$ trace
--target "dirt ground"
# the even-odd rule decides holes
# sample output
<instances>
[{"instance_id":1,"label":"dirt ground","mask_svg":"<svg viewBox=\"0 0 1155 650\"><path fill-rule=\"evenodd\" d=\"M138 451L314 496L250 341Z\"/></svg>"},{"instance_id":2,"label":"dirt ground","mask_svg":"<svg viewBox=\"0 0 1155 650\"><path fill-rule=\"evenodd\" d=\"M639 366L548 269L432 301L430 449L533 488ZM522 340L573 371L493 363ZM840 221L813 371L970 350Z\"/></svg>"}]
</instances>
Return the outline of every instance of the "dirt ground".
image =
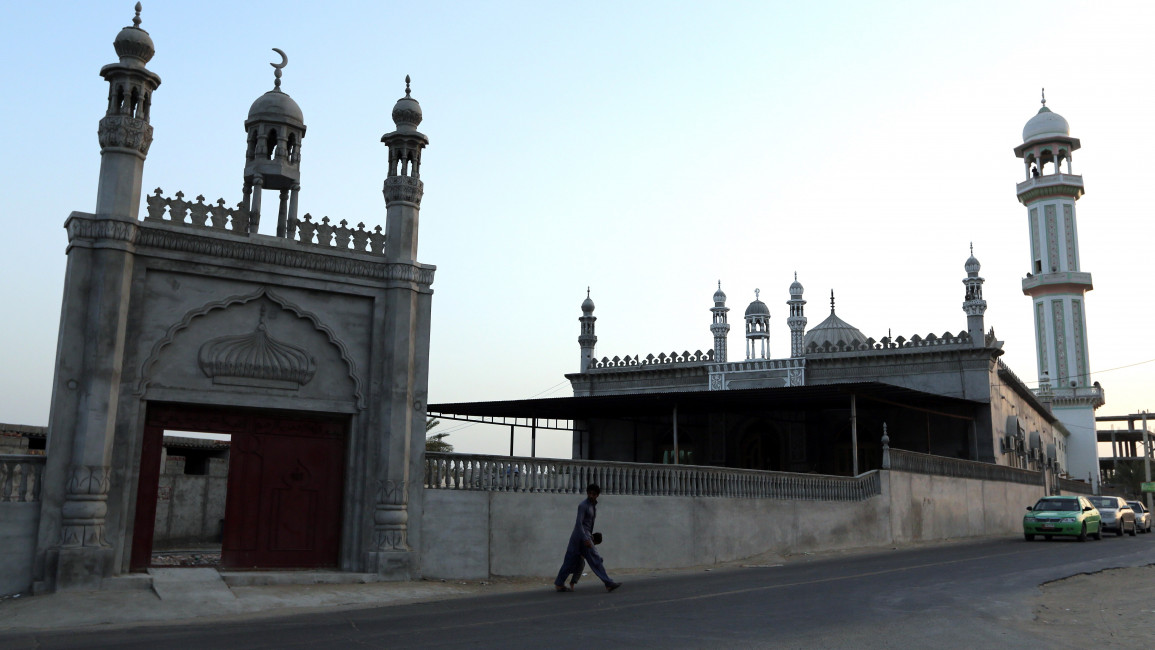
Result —
<instances>
[{"instance_id":1,"label":"dirt ground","mask_svg":"<svg viewBox=\"0 0 1155 650\"><path fill-rule=\"evenodd\" d=\"M1041 638L1081 647L1095 646L1113 648L1155 648L1155 564L1144 567L1107 570L1093 574L1083 574L1044 584L1034 603L1034 620L1027 626Z\"/></svg>"}]
</instances>

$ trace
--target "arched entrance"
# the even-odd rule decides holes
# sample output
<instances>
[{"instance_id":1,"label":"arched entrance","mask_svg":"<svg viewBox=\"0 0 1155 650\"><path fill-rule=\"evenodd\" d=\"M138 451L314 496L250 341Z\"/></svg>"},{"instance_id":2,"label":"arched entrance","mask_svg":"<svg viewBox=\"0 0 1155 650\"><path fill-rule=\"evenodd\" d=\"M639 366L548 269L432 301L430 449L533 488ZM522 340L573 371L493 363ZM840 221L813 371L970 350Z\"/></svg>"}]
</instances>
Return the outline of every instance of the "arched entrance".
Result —
<instances>
[{"instance_id":1,"label":"arched entrance","mask_svg":"<svg viewBox=\"0 0 1155 650\"><path fill-rule=\"evenodd\" d=\"M131 569L137 572L150 567L157 502L162 439L165 430L231 434L231 443L221 555L222 568L310 568L337 567L341 532L341 513L348 421L342 417L150 403L147 408L134 528Z\"/></svg>"}]
</instances>

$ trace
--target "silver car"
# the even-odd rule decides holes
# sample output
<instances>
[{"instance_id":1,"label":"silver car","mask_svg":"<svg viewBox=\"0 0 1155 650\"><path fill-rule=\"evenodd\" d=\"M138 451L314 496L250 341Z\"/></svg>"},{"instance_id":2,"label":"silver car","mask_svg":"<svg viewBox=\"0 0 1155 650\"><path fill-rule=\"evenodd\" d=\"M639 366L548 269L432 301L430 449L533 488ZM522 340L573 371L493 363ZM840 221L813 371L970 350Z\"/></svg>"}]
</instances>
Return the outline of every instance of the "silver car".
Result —
<instances>
[{"instance_id":1,"label":"silver car","mask_svg":"<svg viewBox=\"0 0 1155 650\"><path fill-rule=\"evenodd\" d=\"M1152 521L1151 512L1139 501L1128 501L1127 503L1132 509L1135 515L1135 522L1137 531L1143 533L1148 533L1152 532Z\"/></svg>"},{"instance_id":2,"label":"silver car","mask_svg":"<svg viewBox=\"0 0 1155 650\"><path fill-rule=\"evenodd\" d=\"M1118 537L1128 533L1132 536L1137 535L1135 513L1122 497L1108 496L1093 496L1088 498L1101 514L1101 525L1103 530L1113 530Z\"/></svg>"}]
</instances>

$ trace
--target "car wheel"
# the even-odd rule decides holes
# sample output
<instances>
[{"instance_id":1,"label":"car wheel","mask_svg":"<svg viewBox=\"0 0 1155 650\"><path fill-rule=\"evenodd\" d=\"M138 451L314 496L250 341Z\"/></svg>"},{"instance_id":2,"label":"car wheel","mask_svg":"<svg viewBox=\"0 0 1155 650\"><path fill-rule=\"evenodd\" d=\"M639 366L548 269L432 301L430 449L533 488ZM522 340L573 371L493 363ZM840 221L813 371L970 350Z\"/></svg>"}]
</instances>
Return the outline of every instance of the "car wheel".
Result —
<instances>
[{"instance_id":1,"label":"car wheel","mask_svg":"<svg viewBox=\"0 0 1155 650\"><path fill-rule=\"evenodd\" d=\"M1024 533L1024 535L1025 541L1029 542L1034 541L1035 537L1035 535L1027 533Z\"/></svg>"},{"instance_id":2,"label":"car wheel","mask_svg":"<svg viewBox=\"0 0 1155 650\"><path fill-rule=\"evenodd\" d=\"M1096 541L1102 540L1102 528L1100 524L1097 529L1093 536Z\"/></svg>"},{"instance_id":3,"label":"car wheel","mask_svg":"<svg viewBox=\"0 0 1155 650\"><path fill-rule=\"evenodd\" d=\"M1082 526L1081 531L1077 538L1079 542L1085 542L1087 539L1087 527L1085 521Z\"/></svg>"},{"instance_id":4,"label":"car wheel","mask_svg":"<svg viewBox=\"0 0 1155 650\"><path fill-rule=\"evenodd\" d=\"M1130 534L1133 537L1137 535L1137 526L1133 521L1131 529Z\"/></svg>"},{"instance_id":5,"label":"car wheel","mask_svg":"<svg viewBox=\"0 0 1155 650\"><path fill-rule=\"evenodd\" d=\"M1116 530L1116 535L1120 537L1124 535L1125 533L1123 524L1120 522L1117 527Z\"/></svg>"}]
</instances>

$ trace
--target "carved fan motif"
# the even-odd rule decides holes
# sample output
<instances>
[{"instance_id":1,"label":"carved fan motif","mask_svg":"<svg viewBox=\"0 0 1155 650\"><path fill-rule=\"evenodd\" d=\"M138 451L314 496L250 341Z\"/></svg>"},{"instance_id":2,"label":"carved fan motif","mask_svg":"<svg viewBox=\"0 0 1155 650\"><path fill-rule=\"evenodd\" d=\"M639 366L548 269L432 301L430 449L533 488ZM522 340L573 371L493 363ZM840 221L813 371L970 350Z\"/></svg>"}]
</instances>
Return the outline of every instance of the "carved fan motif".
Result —
<instances>
[{"instance_id":1,"label":"carved fan motif","mask_svg":"<svg viewBox=\"0 0 1155 650\"><path fill-rule=\"evenodd\" d=\"M304 349L275 340L268 334L264 320L265 311L263 307L256 330L246 335L220 337L207 342L201 347L198 357L200 369L216 384L243 385L287 389L296 389L310 382L315 373L315 362Z\"/></svg>"}]
</instances>

